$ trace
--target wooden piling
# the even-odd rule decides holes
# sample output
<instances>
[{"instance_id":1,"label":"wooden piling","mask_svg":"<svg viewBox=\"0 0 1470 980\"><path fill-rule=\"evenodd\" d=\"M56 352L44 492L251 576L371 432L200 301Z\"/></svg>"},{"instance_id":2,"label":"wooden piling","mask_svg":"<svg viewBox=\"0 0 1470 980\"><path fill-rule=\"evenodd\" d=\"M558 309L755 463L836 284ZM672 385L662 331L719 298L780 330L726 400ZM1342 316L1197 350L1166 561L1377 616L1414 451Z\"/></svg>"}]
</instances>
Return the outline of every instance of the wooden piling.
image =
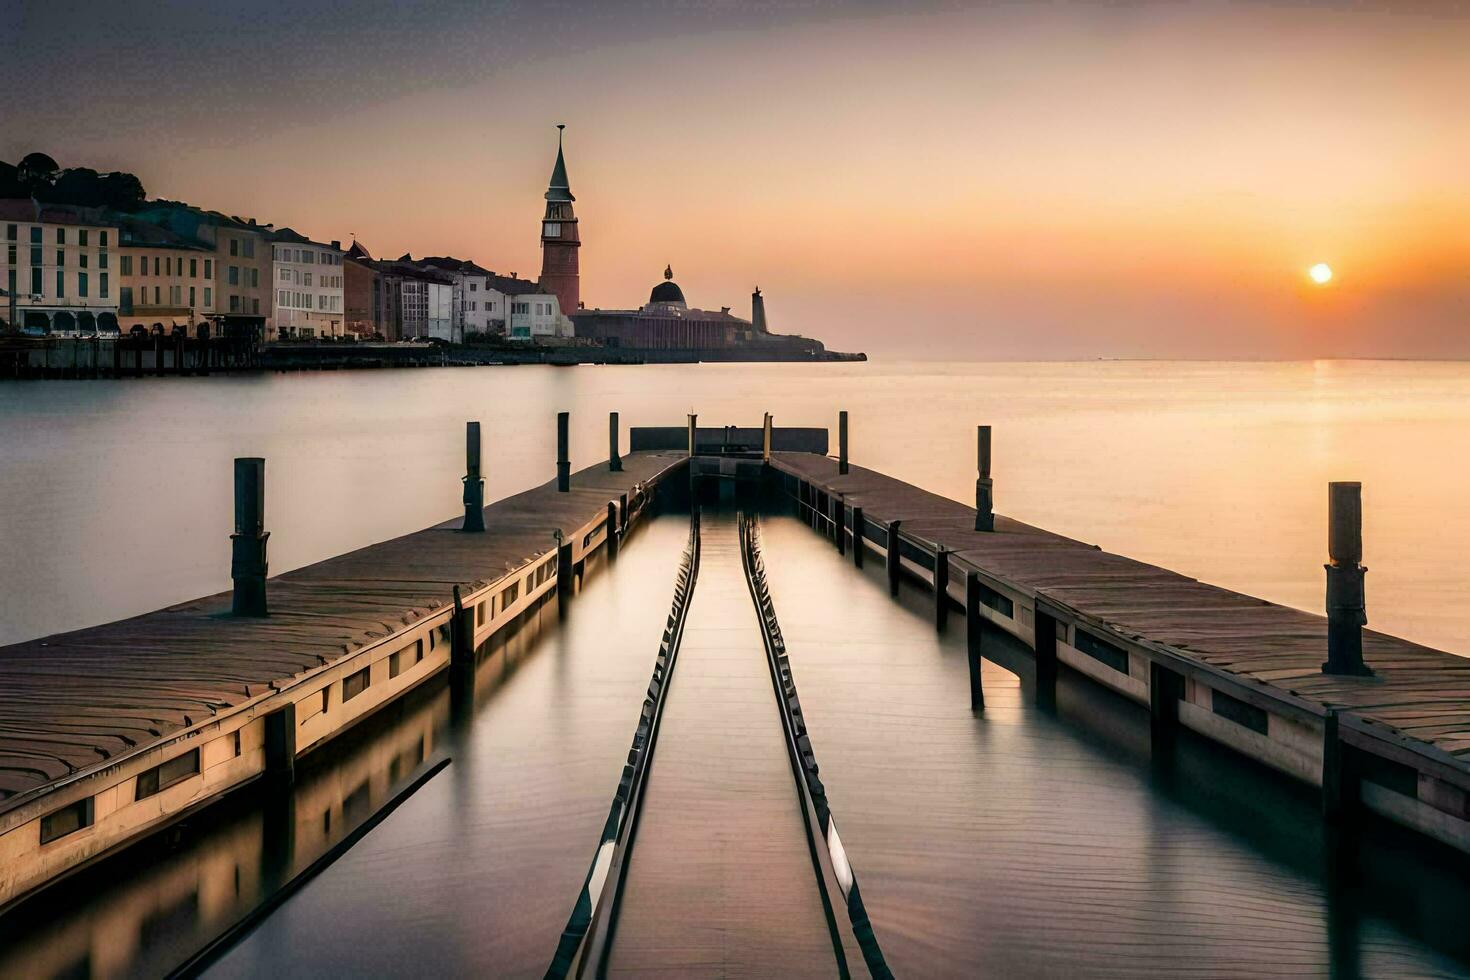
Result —
<instances>
[{"instance_id":1,"label":"wooden piling","mask_svg":"<svg viewBox=\"0 0 1470 980\"><path fill-rule=\"evenodd\" d=\"M574 572L572 555L573 551L571 542L564 540L559 530L554 533L557 544L557 595L563 602L572 595L574 588Z\"/></svg>"},{"instance_id":2,"label":"wooden piling","mask_svg":"<svg viewBox=\"0 0 1470 980\"><path fill-rule=\"evenodd\" d=\"M696 441L697 415L692 413L687 416L688 420L688 454L691 458L695 455Z\"/></svg>"},{"instance_id":3,"label":"wooden piling","mask_svg":"<svg viewBox=\"0 0 1470 980\"><path fill-rule=\"evenodd\" d=\"M618 521L618 501L610 500L607 505L605 527L605 539L608 559L613 560L617 558L619 548Z\"/></svg>"},{"instance_id":4,"label":"wooden piling","mask_svg":"<svg viewBox=\"0 0 1470 980\"><path fill-rule=\"evenodd\" d=\"M630 521L629 514L629 496L626 492L619 495L619 531L620 537L625 536L628 530Z\"/></svg>"},{"instance_id":5,"label":"wooden piling","mask_svg":"<svg viewBox=\"0 0 1470 980\"><path fill-rule=\"evenodd\" d=\"M1034 622L1035 638L1034 646L1036 679L1036 695L1038 703L1043 706L1054 706L1055 702L1058 667L1057 644L1059 623L1051 615L1038 608L1035 612Z\"/></svg>"},{"instance_id":6,"label":"wooden piling","mask_svg":"<svg viewBox=\"0 0 1470 980\"><path fill-rule=\"evenodd\" d=\"M557 491L562 492L569 492L570 484L569 435L569 412L560 412L557 416L557 428L558 450L557 463Z\"/></svg>"},{"instance_id":7,"label":"wooden piling","mask_svg":"<svg viewBox=\"0 0 1470 980\"><path fill-rule=\"evenodd\" d=\"M1340 732L1339 707L1329 707L1323 721L1323 733L1321 787L1323 816L1328 822L1339 825L1349 822L1355 813L1360 797L1360 777L1353 748L1342 742Z\"/></svg>"},{"instance_id":8,"label":"wooden piling","mask_svg":"<svg viewBox=\"0 0 1470 980\"><path fill-rule=\"evenodd\" d=\"M620 436L619 427L619 412L609 412L609 472L622 472L622 462L619 449Z\"/></svg>"},{"instance_id":9,"label":"wooden piling","mask_svg":"<svg viewBox=\"0 0 1470 980\"><path fill-rule=\"evenodd\" d=\"M1323 674L1369 676L1373 673L1362 659L1362 628L1366 623L1364 579L1367 569L1361 565L1362 549L1361 522L1361 482L1334 482L1329 484L1329 562L1326 566L1326 608L1328 619L1328 657L1321 667Z\"/></svg>"},{"instance_id":10,"label":"wooden piling","mask_svg":"<svg viewBox=\"0 0 1470 980\"><path fill-rule=\"evenodd\" d=\"M862 506L853 506L851 510L851 530L852 550L854 566L861 569L863 565L865 546L865 539L864 535L865 521Z\"/></svg>"},{"instance_id":11,"label":"wooden piling","mask_svg":"<svg viewBox=\"0 0 1470 980\"><path fill-rule=\"evenodd\" d=\"M235 615L260 617L268 615L266 590L268 533L263 528L264 500L264 458L236 458L234 464L235 531L232 535L232 572L233 587L232 608Z\"/></svg>"},{"instance_id":12,"label":"wooden piling","mask_svg":"<svg viewBox=\"0 0 1470 980\"><path fill-rule=\"evenodd\" d=\"M949 581L949 551L941 545L936 547L934 558L933 583L934 612L936 632L946 632L949 607L948 587Z\"/></svg>"},{"instance_id":13,"label":"wooden piling","mask_svg":"<svg viewBox=\"0 0 1470 980\"><path fill-rule=\"evenodd\" d=\"M1178 728L1179 704L1184 695L1184 677L1178 673L1157 662L1150 662L1149 688L1151 737L1154 749L1166 749L1173 741Z\"/></svg>"},{"instance_id":14,"label":"wooden piling","mask_svg":"<svg viewBox=\"0 0 1470 980\"><path fill-rule=\"evenodd\" d=\"M994 530L993 491L993 482L991 478L991 427L987 425L977 426L977 475L975 497L976 501L975 531L990 532Z\"/></svg>"},{"instance_id":15,"label":"wooden piling","mask_svg":"<svg viewBox=\"0 0 1470 980\"><path fill-rule=\"evenodd\" d=\"M481 474L481 430L479 421L466 422L466 476L462 479L464 512L462 531L482 534L485 530L483 517L484 501L484 480Z\"/></svg>"},{"instance_id":16,"label":"wooden piling","mask_svg":"<svg viewBox=\"0 0 1470 980\"><path fill-rule=\"evenodd\" d=\"M164 347L164 339L163 334L159 333L154 335L154 363L153 365L155 376L161 377L165 375L164 359L163 355Z\"/></svg>"},{"instance_id":17,"label":"wooden piling","mask_svg":"<svg viewBox=\"0 0 1470 980\"><path fill-rule=\"evenodd\" d=\"M972 570L967 570L965 576L965 604L967 655L969 674L971 706L972 710L983 710L984 702L982 671L982 639L983 621L980 611L980 585L978 574Z\"/></svg>"},{"instance_id":18,"label":"wooden piling","mask_svg":"<svg viewBox=\"0 0 1470 980\"><path fill-rule=\"evenodd\" d=\"M772 450L772 440L773 418L770 412L764 413L763 428L763 461L769 464Z\"/></svg>"},{"instance_id":19,"label":"wooden piling","mask_svg":"<svg viewBox=\"0 0 1470 980\"><path fill-rule=\"evenodd\" d=\"M848 412L844 410L839 412L839 475L845 475L849 474L848 451L849 446L848 437Z\"/></svg>"},{"instance_id":20,"label":"wooden piling","mask_svg":"<svg viewBox=\"0 0 1470 980\"><path fill-rule=\"evenodd\" d=\"M846 525L846 508L842 497L835 496L831 499L832 509L832 520L836 549L839 555L845 555L847 530Z\"/></svg>"},{"instance_id":21,"label":"wooden piling","mask_svg":"<svg viewBox=\"0 0 1470 980\"><path fill-rule=\"evenodd\" d=\"M893 597L899 594L900 567L900 553L901 549L900 540L900 520L891 520L888 525L886 543L886 567L890 593Z\"/></svg>"}]
</instances>

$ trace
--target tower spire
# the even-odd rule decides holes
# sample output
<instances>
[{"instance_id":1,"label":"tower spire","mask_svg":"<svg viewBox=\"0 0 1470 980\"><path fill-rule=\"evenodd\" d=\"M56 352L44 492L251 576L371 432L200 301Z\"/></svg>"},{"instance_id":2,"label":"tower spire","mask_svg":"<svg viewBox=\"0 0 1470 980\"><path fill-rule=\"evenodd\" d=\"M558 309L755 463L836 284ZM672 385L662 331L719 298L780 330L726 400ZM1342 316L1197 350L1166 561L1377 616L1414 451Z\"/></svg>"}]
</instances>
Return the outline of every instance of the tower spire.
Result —
<instances>
[{"instance_id":1,"label":"tower spire","mask_svg":"<svg viewBox=\"0 0 1470 980\"><path fill-rule=\"evenodd\" d=\"M558 134L558 153L547 191L545 195L545 200L553 202L571 202L576 200L570 190L563 151L563 132L566 124L557 124Z\"/></svg>"}]
</instances>

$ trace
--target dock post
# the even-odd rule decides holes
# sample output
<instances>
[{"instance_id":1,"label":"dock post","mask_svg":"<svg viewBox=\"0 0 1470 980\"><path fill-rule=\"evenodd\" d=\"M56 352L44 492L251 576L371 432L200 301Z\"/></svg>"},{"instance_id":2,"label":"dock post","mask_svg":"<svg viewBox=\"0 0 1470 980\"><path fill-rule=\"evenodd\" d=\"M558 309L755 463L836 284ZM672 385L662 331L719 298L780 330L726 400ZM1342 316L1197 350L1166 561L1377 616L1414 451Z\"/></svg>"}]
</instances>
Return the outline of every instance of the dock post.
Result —
<instances>
[{"instance_id":1,"label":"dock post","mask_svg":"<svg viewBox=\"0 0 1470 980\"><path fill-rule=\"evenodd\" d=\"M605 537L607 556L610 560L616 559L619 549L618 524L618 501L610 500L607 505L605 527Z\"/></svg>"},{"instance_id":2,"label":"dock post","mask_svg":"<svg viewBox=\"0 0 1470 980\"><path fill-rule=\"evenodd\" d=\"M688 415L688 456L692 458L695 454L696 442L696 437L697 415L692 413Z\"/></svg>"},{"instance_id":3,"label":"dock post","mask_svg":"<svg viewBox=\"0 0 1470 980\"><path fill-rule=\"evenodd\" d=\"M1184 677L1159 663L1150 661L1149 683L1151 742L1156 751L1166 749L1172 744L1178 727L1179 704L1184 694Z\"/></svg>"},{"instance_id":4,"label":"dock post","mask_svg":"<svg viewBox=\"0 0 1470 980\"><path fill-rule=\"evenodd\" d=\"M977 453L976 508L975 531L994 532L993 493L993 482L991 478L991 425L982 425L977 427Z\"/></svg>"},{"instance_id":5,"label":"dock post","mask_svg":"<svg viewBox=\"0 0 1470 980\"><path fill-rule=\"evenodd\" d=\"M451 702L451 716L458 723L463 723L471 717L473 710L475 674L475 652L473 640L473 612L464 608L459 585L454 585L453 590L453 609L449 627L450 651L449 678Z\"/></svg>"},{"instance_id":6,"label":"dock post","mask_svg":"<svg viewBox=\"0 0 1470 980\"><path fill-rule=\"evenodd\" d=\"M609 472L619 472L623 470L619 447L619 412L609 412L609 442L610 446L609 465Z\"/></svg>"},{"instance_id":7,"label":"dock post","mask_svg":"<svg viewBox=\"0 0 1470 980\"><path fill-rule=\"evenodd\" d=\"M569 412L560 412L557 416L557 431L558 445L557 468L557 492L568 492L570 484L569 435Z\"/></svg>"},{"instance_id":8,"label":"dock post","mask_svg":"<svg viewBox=\"0 0 1470 980\"><path fill-rule=\"evenodd\" d=\"M839 412L839 475L845 475L849 474L848 453L848 412L844 410Z\"/></svg>"},{"instance_id":9,"label":"dock post","mask_svg":"<svg viewBox=\"0 0 1470 980\"><path fill-rule=\"evenodd\" d=\"M1323 741L1321 781L1323 816L1330 823L1342 823L1351 819L1359 798L1360 788L1358 771L1353 764L1353 749L1341 742L1339 708L1329 706L1323 721Z\"/></svg>"},{"instance_id":10,"label":"dock post","mask_svg":"<svg viewBox=\"0 0 1470 980\"><path fill-rule=\"evenodd\" d=\"M901 520L890 520L887 530L886 547L886 567L890 593L893 597L899 594L900 567L900 554L901 548L899 536Z\"/></svg>"},{"instance_id":11,"label":"dock post","mask_svg":"<svg viewBox=\"0 0 1470 980\"><path fill-rule=\"evenodd\" d=\"M846 505L842 496L831 497L832 511L832 519L836 548L839 556L845 556L847 531L846 524Z\"/></svg>"},{"instance_id":12,"label":"dock post","mask_svg":"<svg viewBox=\"0 0 1470 980\"><path fill-rule=\"evenodd\" d=\"M236 616L264 617L268 615L266 588L268 532L263 529L264 499L264 458L235 458L234 465L235 530L232 536L232 562L231 571L233 583L232 610Z\"/></svg>"},{"instance_id":13,"label":"dock post","mask_svg":"<svg viewBox=\"0 0 1470 980\"><path fill-rule=\"evenodd\" d=\"M619 536L625 536L628 530L630 522L629 511L629 495L625 492L619 495Z\"/></svg>"},{"instance_id":14,"label":"dock post","mask_svg":"<svg viewBox=\"0 0 1470 980\"><path fill-rule=\"evenodd\" d=\"M949 606L948 586L949 582L949 550L942 545L936 545L933 574L935 629L941 633L947 631L947 625Z\"/></svg>"},{"instance_id":15,"label":"dock post","mask_svg":"<svg viewBox=\"0 0 1470 980\"><path fill-rule=\"evenodd\" d=\"M1035 611L1034 622L1035 640L1034 644L1035 660L1036 696L1039 706L1049 708L1055 705L1058 664L1057 651L1058 621L1049 614L1042 611L1038 606Z\"/></svg>"},{"instance_id":16,"label":"dock post","mask_svg":"<svg viewBox=\"0 0 1470 980\"><path fill-rule=\"evenodd\" d=\"M1373 672L1364 662L1362 652L1362 628L1366 623L1364 580L1366 568L1361 565L1362 549L1361 522L1361 482L1334 482L1329 484L1329 562L1326 566L1326 607L1328 619L1328 659L1322 664L1321 673L1334 675L1371 676Z\"/></svg>"},{"instance_id":17,"label":"dock post","mask_svg":"<svg viewBox=\"0 0 1470 980\"><path fill-rule=\"evenodd\" d=\"M763 430L763 462L769 464L772 450L772 440L773 418L770 412L764 413Z\"/></svg>"},{"instance_id":18,"label":"dock post","mask_svg":"<svg viewBox=\"0 0 1470 980\"><path fill-rule=\"evenodd\" d=\"M978 574L972 570L967 570L965 576L966 637L969 671L971 706L972 710L984 709L984 700L982 674L982 634L983 624L980 612L980 585Z\"/></svg>"},{"instance_id":19,"label":"dock post","mask_svg":"<svg viewBox=\"0 0 1470 980\"><path fill-rule=\"evenodd\" d=\"M294 702L289 702L280 708L266 715L263 720L264 734L265 774L273 789L290 786L294 781L294 764L297 748L296 738L297 728Z\"/></svg>"},{"instance_id":20,"label":"dock post","mask_svg":"<svg viewBox=\"0 0 1470 980\"><path fill-rule=\"evenodd\" d=\"M572 543L563 539L563 533L559 529L554 532L554 536L557 543L557 592L559 600L563 601L572 595L574 588L574 572L572 554Z\"/></svg>"},{"instance_id":21,"label":"dock post","mask_svg":"<svg viewBox=\"0 0 1470 980\"><path fill-rule=\"evenodd\" d=\"M154 373L156 377L161 377L165 376L164 350L164 338L162 333L158 333L154 335Z\"/></svg>"},{"instance_id":22,"label":"dock post","mask_svg":"<svg viewBox=\"0 0 1470 980\"><path fill-rule=\"evenodd\" d=\"M462 530L466 532L483 533L485 529L483 514L484 506L484 480L481 475L481 440L480 421L471 421L466 423L466 475L463 479L463 493L464 515Z\"/></svg>"},{"instance_id":23,"label":"dock post","mask_svg":"<svg viewBox=\"0 0 1470 980\"><path fill-rule=\"evenodd\" d=\"M863 564L865 545L864 531L865 527L865 520L863 514L863 507L854 505L851 510L852 548L854 567L862 568Z\"/></svg>"}]
</instances>

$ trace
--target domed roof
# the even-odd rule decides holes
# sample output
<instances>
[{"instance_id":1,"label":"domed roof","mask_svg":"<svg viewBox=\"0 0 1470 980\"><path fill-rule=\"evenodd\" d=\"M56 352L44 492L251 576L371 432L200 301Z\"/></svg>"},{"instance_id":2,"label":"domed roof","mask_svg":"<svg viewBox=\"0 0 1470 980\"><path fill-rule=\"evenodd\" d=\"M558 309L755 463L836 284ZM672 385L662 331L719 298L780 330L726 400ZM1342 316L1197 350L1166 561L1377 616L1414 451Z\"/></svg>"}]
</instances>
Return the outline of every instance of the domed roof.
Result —
<instances>
[{"instance_id":1,"label":"domed roof","mask_svg":"<svg viewBox=\"0 0 1470 980\"><path fill-rule=\"evenodd\" d=\"M685 298L679 286L671 280L659 283L652 289L649 302L653 304L669 305L673 304L686 305Z\"/></svg>"}]
</instances>

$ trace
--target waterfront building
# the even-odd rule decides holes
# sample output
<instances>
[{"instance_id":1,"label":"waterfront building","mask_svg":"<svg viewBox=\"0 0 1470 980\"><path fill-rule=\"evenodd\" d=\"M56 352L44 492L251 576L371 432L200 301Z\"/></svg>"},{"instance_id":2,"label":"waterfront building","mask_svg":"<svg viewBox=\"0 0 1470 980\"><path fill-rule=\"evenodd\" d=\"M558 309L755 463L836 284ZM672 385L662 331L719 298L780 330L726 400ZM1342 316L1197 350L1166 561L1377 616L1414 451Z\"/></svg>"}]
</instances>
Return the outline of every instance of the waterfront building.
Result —
<instances>
[{"instance_id":1,"label":"waterfront building","mask_svg":"<svg viewBox=\"0 0 1470 980\"><path fill-rule=\"evenodd\" d=\"M539 285L556 296L559 310L569 316L580 308L579 259L580 242L578 221L573 210L574 197L570 190L562 143L563 126L558 125L558 152L548 189L545 194L546 206L541 226L542 266Z\"/></svg>"},{"instance_id":2,"label":"waterfront building","mask_svg":"<svg viewBox=\"0 0 1470 980\"><path fill-rule=\"evenodd\" d=\"M344 328L348 333L364 338L398 339L389 335L384 323L382 281L374 259L366 248L355 240L344 256L342 265L343 283Z\"/></svg>"},{"instance_id":3,"label":"waterfront building","mask_svg":"<svg viewBox=\"0 0 1470 980\"><path fill-rule=\"evenodd\" d=\"M439 270L452 278L454 285L454 321L456 342L474 334L522 340L541 340L572 337L573 331L571 320L563 315L557 295L542 285L518 278L515 274L500 275L471 261L446 256L425 258L422 264Z\"/></svg>"},{"instance_id":4,"label":"waterfront building","mask_svg":"<svg viewBox=\"0 0 1470 980\"><path fill-rule=\"evenodd\" d=\"M381 294L379 307L382 312L382 332L389 340L410 339L440 339L448 341L461 339L453 336L453 278L439 269L414 261L410 255L406 254L397 260L375 262L374 266L378 274Z\"/></svg>"},{"instance_id":5,"label":"waterfront building","mask_svg":"<svg viewBox=\"0 0 1470 980\"><path fill-rule=\"evenodd\" d=\"M5 294L0 300L0 319L8 330L23 330L30 333L86 334L111 333L118 329L114 259L117 243L117 226L105 210L41 204L31 199L0 199L0 220L4 233L4 265L0 269L0 286Z\"/></svg>"},{"instance_id":6,"label":"waterfront building","mask_svg":"<svg viewBox=\"0 0 1470 980\"><path fill-rule=\"evenodd\" d=\"M272 233L272 282L274 289L274 336L268 339L289 339L340 338L345 334L344 271L344 253L339 240L325 244L306 238L288 227Z\"/></svg>"},{"instance_id":7,"label":"waterfront building","mask_svg":"<svg viewBox=\"0 0 1470 980\"><path fill-rule=\"evenodd\" d=\"M215 311L215 257L212 247L200 240L178 235L164 227L124 215L118 215L117 283L118 287L118 323L123 333L152 333L197 335L213 318Z\"/></svg>"},{"instance_id":8,"label":"waterfront building","mask_svg":"<svg viewBox=\"0 0 1470 980\"><path fill-rule=\"evenodd\" d=\"M180 236L199 240L213 249L215 318L220 329L215 335L267 337L272 335L273 311L271 225L170 202L158 202L137 213L136 217L164 227Z\"/></svg>"}]
</instances>

